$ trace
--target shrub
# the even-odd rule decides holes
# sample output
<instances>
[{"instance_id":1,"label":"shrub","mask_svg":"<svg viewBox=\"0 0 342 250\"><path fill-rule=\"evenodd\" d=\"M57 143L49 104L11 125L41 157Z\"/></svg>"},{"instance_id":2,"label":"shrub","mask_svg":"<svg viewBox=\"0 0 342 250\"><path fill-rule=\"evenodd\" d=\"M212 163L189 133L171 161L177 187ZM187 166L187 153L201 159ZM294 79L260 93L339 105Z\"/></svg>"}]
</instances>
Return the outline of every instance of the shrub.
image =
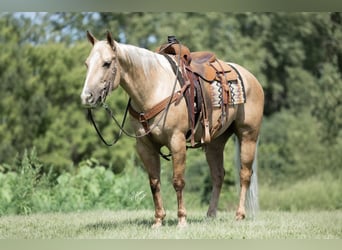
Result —
<instances>
[{"instance_id":1,"label":"shrub","mask_svg":"<svg viewBox=\"0 0 342 250\"><path fill-rule=\"evenodd\" d=\"M342 188L342 176L337 174L334 175L326 171L317 176L313 176L307 179L299 181L290 186L285 184L276 186L266 184L261 187L260 194L260 203L262 209L267 210L283 210L287 211L310 210L327 210L342 209L342 195L340 191Z\"/></svg>"},{"instance_id":2,"label":"shrub","mask_svg":"<svg viewBox=\"0 0 342 250\"><path fill-rule=\"evenodd\" d=\"M49 188L49 182L47 174L42 174L42 165L37 158L35 149L32 149L31 152L25 151L22 157L17 157L16 164L16 172L11 171L6 173L0 173L0 202L1 206L0 210L0 214L8 213L23 214L31 213L35 205L34 202L37 190L44 190Z\"/></svg>"},{"instance_id":3,"label":"shrub","mask_svg":"<svg viewBox=\"0 0 342 250\"><path fill-rule=\"evenodd\" d=\"M130 209L145 208L151 205L151 201L149 191L148 180L143 171L138 168L127 168L122 174L115 174L110 170L100 165L97 160L93 159L82 162L78 165L73 173L69 172L65 172L58 177L55 182L48 174L44 174L41 170L43 166L37 161L35 150L30 153L25 152L22 158L17 161L17 172L11 171L4 173L0 173L0 215L7 214L29 214L33 212L51 212L56 211L67 212L76 210L80 211L96 209Z\"/></svg>"}]
</instances>

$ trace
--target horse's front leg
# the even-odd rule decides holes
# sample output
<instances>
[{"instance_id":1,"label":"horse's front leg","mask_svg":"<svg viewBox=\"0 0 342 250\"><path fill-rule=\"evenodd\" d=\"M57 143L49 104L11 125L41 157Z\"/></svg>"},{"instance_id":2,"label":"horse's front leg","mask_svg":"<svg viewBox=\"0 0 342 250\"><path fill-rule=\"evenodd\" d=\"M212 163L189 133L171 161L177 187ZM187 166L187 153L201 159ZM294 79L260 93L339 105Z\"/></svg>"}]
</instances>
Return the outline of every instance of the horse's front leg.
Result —
<instances>
[{"instance_id":1,"label":"horse's front leg","mask_svg":"<svg viewBox=\"0 0 342 250\"><path fill-rule=\"evenodd\" d=\"M183 189L185 185L184 174L185 170L186 154L186 142L184 134L180 133L173 135L170 141L170 149L172 154L173 168L173 185L176 192L178 205L178 227L184 227L187 225L186 218L186 210L184 205L183 194Z\"/></svg>"},{"instance_id":2,"label":"horse's front leg","mask_svg":"<svg viewBox=\"0 0 342 250\"><path fill-rule=\"evenodd\" d=\"M160 170L160 160L159 153L155 149L155 148L149 141L145 140L137 140L137 151L142 161L147 172L149 177L149 181L152 194L155 208L155 221L152 227L157 228L161 226L163 220L166 215L163 205L161 194Z\"/></svg>"}]
</instances>

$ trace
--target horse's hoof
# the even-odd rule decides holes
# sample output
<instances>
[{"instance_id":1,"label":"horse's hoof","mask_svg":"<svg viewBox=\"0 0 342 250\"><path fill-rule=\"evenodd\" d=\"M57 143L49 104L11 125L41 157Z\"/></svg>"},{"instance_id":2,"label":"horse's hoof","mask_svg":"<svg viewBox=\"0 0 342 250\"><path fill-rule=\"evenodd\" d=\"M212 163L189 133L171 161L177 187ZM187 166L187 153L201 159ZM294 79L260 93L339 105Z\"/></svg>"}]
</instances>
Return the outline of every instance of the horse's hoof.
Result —
<instances>
[{"instance_id":1,"label":"horse's hoof","mask_svg":"<svg viewBox=\"0 0 342 250\"><path fill-rule=\"evenodd\" d=\"M241 221L241 220L245 219L245 214L241 214L237 213L235 218L236 218L237 221Z\"/></svg>"},{"instance_id":2,"label":"horse's hoof","mask_svg":"<svg viewBox=\"0 0 342 250\"><path fill-rule=\"evenodd\" d=\"M157 229L161 227L162 225L162 223L155 223L150 227L153 229Z\"/></svg>"},{"instance_id":3,"label":"horse's hoof","mask_svg":"<svg viewBox=\"0 0 342 250\"><path fill-rule=\"evenodd\" d=\"M178 223L177 228L183 229L181 228L186 228L188 225L186 221L185 217L183 218L179 218L179 219Z\"/></svg>"},{"instance_id":4,"label":"horse's hoof","mask_svg":"<svg viewBox=\"0 0 342 250\"><path fill-rule=\"evenodd\" d=\"M156 229L161 227L162 225L162 220L158 219L157 218L155 222L151 227L152 229Z\"/></svg>"},{"instance_id":5,"label":"horse's hoof","mask_svg":"<svg viewBox=\"0 0 342 250\"><path fill-rule=\"evenodd\" d=\"M212 212L209 212L208 210L207 214L207 218L216 218L216 211Z\"/></svg>"}]
</instances>

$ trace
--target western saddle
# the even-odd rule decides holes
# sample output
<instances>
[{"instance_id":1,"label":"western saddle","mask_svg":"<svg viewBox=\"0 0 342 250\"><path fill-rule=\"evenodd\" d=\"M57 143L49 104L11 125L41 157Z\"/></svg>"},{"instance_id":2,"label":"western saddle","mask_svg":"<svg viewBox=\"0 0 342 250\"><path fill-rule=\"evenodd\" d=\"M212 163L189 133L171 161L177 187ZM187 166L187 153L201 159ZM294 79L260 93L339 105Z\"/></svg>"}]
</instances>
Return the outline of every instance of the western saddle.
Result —
<instances>
[{"instance_id":1,"label":"western saddle","mask_svg":"<svg viewBox=\"0 0 342 250\"><path fill-rule=\"evenodd\" d=\"M184 96L186 101L189 115L190 129L188 136L191 142L191 146L195 147L195 142L194 138L198 121L201 121L204 129L204 133L202 137L201 143L209 143L213 134L220 129L222 122L219 122L219 125L210 129L210 120L212 108L211 101L207 99L208 94L205 93L204 81L210 83L215 81L220 82L222 89L222 97L221 106L222 112L221 121L227 113L230 93L229 81L235 81L239 78L237 72L228 64L216 58L214 53L206 51L196 52L192 52L185 46L177 41L174 36L168 36L168 43L157 48L156 52L164 55L170 63L174 72L177 76L182 88L178 92L162 101L149 111L142 113L138 113L130 107L129 110L130 114L141 122L145 129L146 133L151 132L147 121L165 109L168 103L177 102Z\"/></svg>"}]
</instances>

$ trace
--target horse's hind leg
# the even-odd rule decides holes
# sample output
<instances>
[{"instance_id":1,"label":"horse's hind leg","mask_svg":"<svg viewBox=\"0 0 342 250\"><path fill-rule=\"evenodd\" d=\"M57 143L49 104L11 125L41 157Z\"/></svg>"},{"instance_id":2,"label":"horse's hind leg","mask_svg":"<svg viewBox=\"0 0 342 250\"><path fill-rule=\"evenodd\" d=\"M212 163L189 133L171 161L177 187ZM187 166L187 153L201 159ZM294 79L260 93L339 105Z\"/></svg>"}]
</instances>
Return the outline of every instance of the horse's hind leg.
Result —
<instances>
[{"instance_id":1,"label":"horse's hind leg","mask_svg":"<svg viewBox=\"0 0 342 250\"><path fill-rule=\"evenodd\" d=\"M240 159L241 163L240 176L240 188L241 186L240 193L239 204L236 213L236 219L239 220L244 219L246 215L245 205L246 195L251 181L251 177L253 173L252 166L256 150L258 131L250 130L251 131L246 131L238 135L238 139L240 143Z\"/></svg>"},{"instance_id":2,"label":"horse's hind leg","mask_svg":"<svg viewBox=\"0 0 342 250\"><path fill-rule=\"evenodd\" d=\"M161 187L160 176L160 160L159 153L155 149L152 144L149 143L149 141L137 140L137 151L141 159L148 174L149 178L150 186L153 198L155 209L155 221L152 227L155 228L160 227L164 218L166 214L163 206L160 187Z\"/></svg>"},{"instance_id":3,"label":"horse's hind leg","mask_svg":"<svg viewBox=\"0 0 342 250\"><path fill-rule=\"evenodd\" d=\"M220 194L225 174L223 160L223 153L226 141L232 133L231 131L227 130L224 134L217 138L207 145L205 149L206 157L210 170L211 177L212 181L212 191L209 208L208 207L207 216L210 217L216 217L217 208Z\"/></svg>"}]
</instances>

